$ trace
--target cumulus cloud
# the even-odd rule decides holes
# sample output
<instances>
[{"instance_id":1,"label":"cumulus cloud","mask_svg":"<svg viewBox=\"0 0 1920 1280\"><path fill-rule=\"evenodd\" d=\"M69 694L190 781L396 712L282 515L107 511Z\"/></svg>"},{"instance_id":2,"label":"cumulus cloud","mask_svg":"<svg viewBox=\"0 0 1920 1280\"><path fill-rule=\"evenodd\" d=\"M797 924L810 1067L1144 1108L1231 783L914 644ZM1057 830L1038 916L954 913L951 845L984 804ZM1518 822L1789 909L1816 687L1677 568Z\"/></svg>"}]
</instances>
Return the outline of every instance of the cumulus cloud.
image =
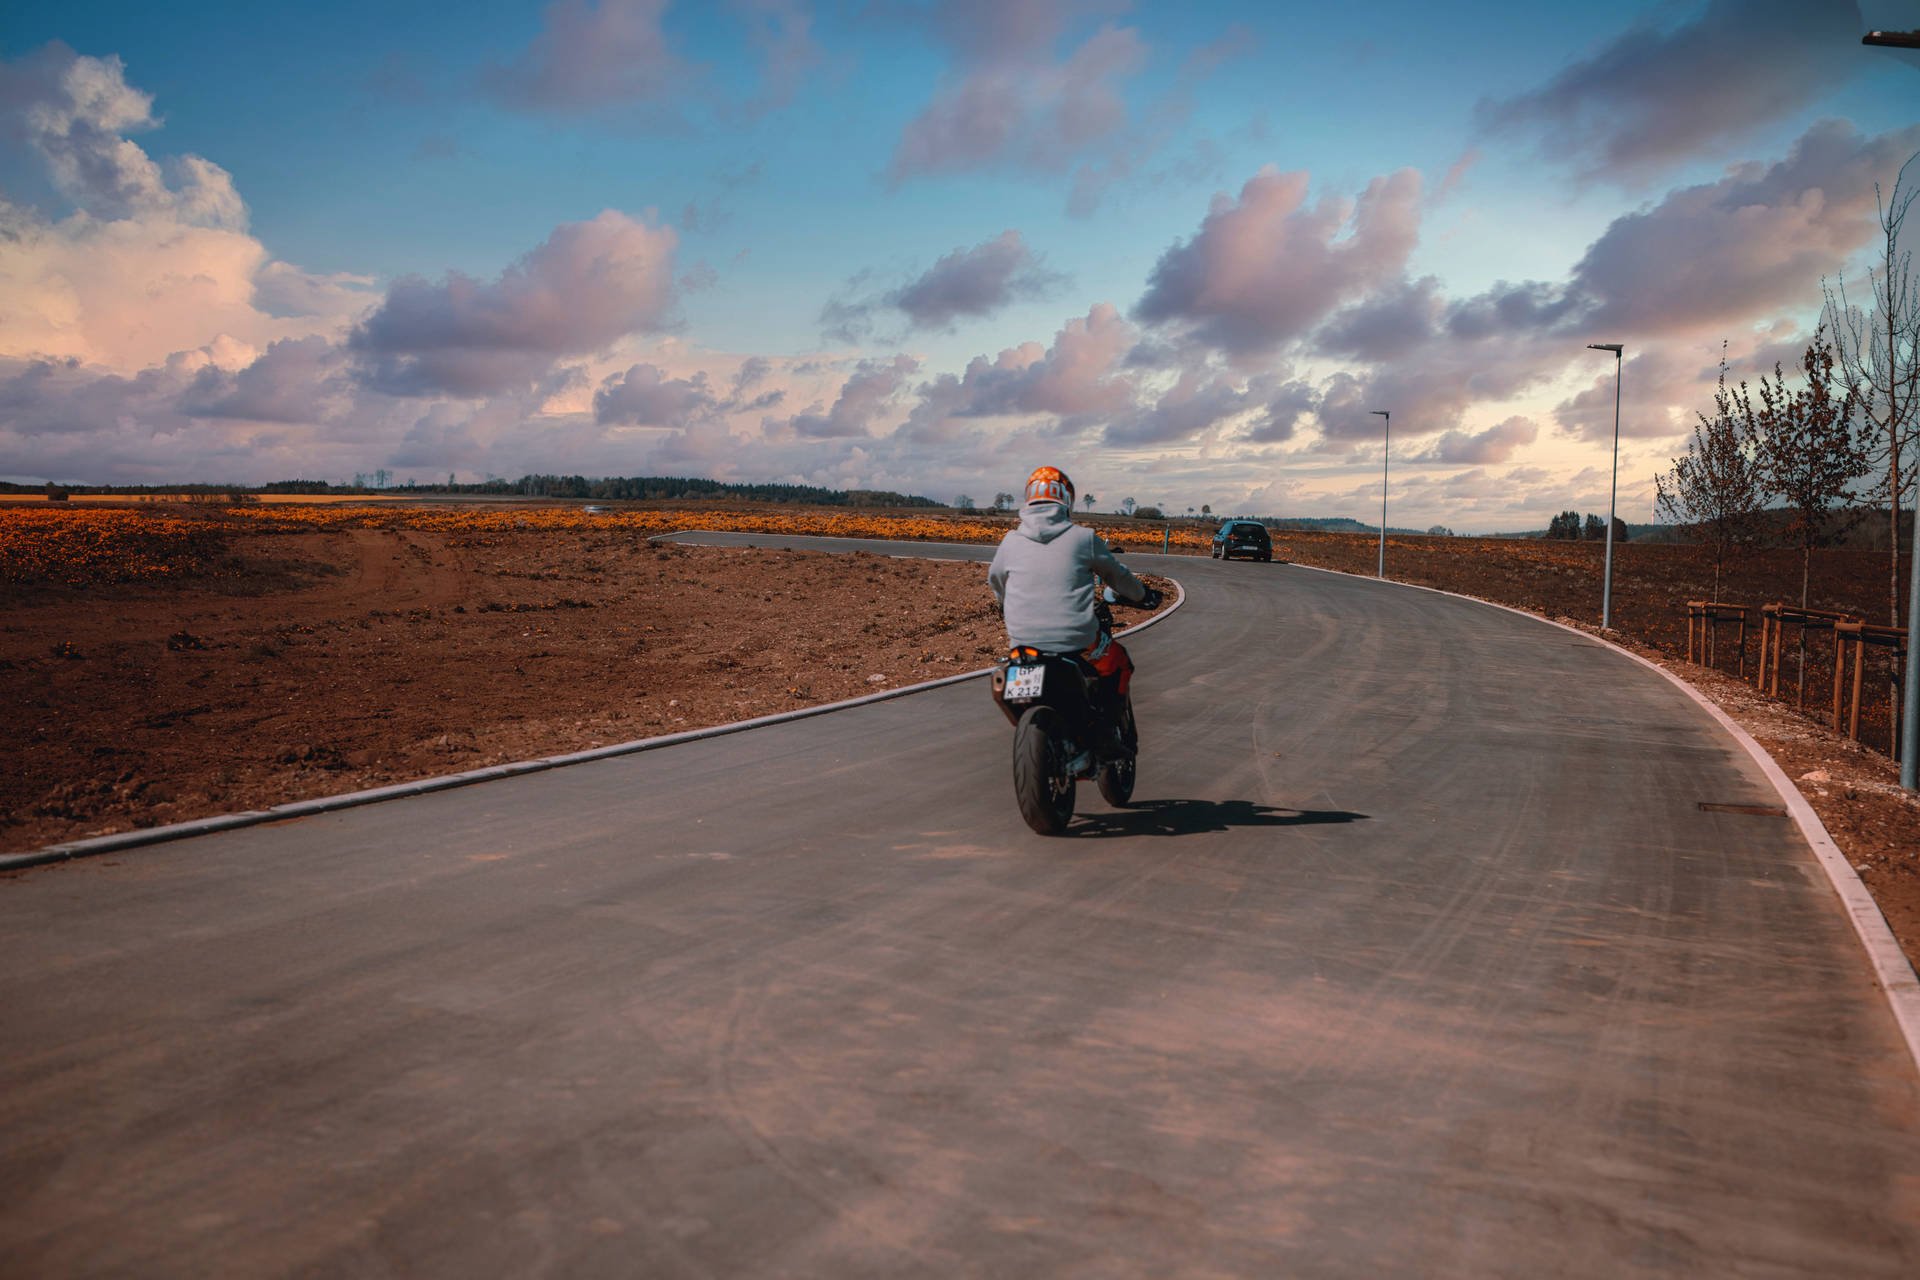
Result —
<instances>
[{"instance_id":1,"label":"cumulus cloud","mask_svg":"<svg viewBox=\"0 0 1920 1280\"><path fill-rule=\"evenodd\" d=\"M1300 419L1313 410L1318 398L1308 383L1269 372L1244 379L1217 368L1188 366L1149 402L1110 419L1101 437L1108 443L1125 447L1190 441L1214 430L1226 430L1243 422L1251 427L1245 438L1254 443L1279 443L1291 438Z\"/></svg>"},{"instance_id":2,"label":"cumulus cloud","mask_svg":"<svg viewBox=\"0 0 1920 1280\"><path fill-rule=\"evenodd\" d=\"M1886 182L1920 145L1920 124L1867 139L1849 122L1828 119L1814 124L1776 165L1743 164L1719 182L1675 189L1652 208L1616 219L1575 266L1570 290L1587 301L1583 320L1601 328L1641 333L1735 324L1771 308L1796 307L1817 296L1819 278L1837 271L1850 253L1872 238L1876 215L1875 181Z\"/></svg>"},{"instance_id":3,"label":"cumulus cloud","mask_svg":"<svg viewBox=\"0 0 1920 1280\"><path fill-rule=\"evenodd\" d=\"M1064 278L1045 270L1039 258L1025 244L1017 230L1009 230L970 249L956 249L915 280L888 295L887 302L905 314L912 325L921 328L949 328L958 317L984 317L1018 299L1042 298Z\"/></svg>"},{"instance_id":4,"label":"cumulus cloud","mask_svg":"<svg viewBox=\"0 0 1920 1280\"><path fill-rule=\"evenodd\" d=\"M984 318L1019 300L1046 298L1066 278L1045 269L1039 256L1026 246L1018 230L1009 230L976 246L952 251L915 279L890 290L875 286L875 272L864 270L849 280L843 294L829 300L820 313L824 335L833 340L850 343L866 339L875 329L874 316L879 312L898 312L910 329L951 331L956 321L965 318Z\"/></svg>"},{"instance_id":5,"label":"cumulus cloud","mask_svg":"<svg viewBox=\"0 0 1920 1280\"><path fill-rule=\"evenodd\" d=\"M676 299L673 266L677 237L672 228L648 226L612 209L587 222L560 224L545 242L507 269L497 281L483 282L452 272L440 284L410 276L394 283L381 307L354 328L348 344L360 360L362 375L373 385L396 394L480 395L522 384L545 373L560 356L593 353L625 335L658 330L668 325Z\"/></svg>"},{"instance_id":6,"label":"cumulus cloud","mask_svg":"<svg viewBox=\"0 0 1920 1280\"><path fill-rule=\"evenodd\" d=\"M1697 340L1657 344L1644 350L1628 349L1619 372L1619 432L1623 439L1666 439L1688 429L1696 406L1710 402L1722 344ZM1598 443L1611 441L1615 424L1615 368L1601 353L1585 352L1595 369L1579 391L1557 403L1553 416L1561 434Z\"/></svg>"},{"instance_id":7,"label":"cumulus cloud","mask_svg":"<svg viewBox=\"0 0 1920 1280\"><path fill-rule=\"evenodd\" d=\"M1739 137L1806 106L1862 65L1858 42L1864 27L1854 0L1714 0L1693 19L1665 30L1651 21L1641 21L1591 56L1567 67L1541 88L1506 100L1482 102L1477 115L1485 132L1539 136L1543 155L1575 162L1586 176L1638 180L1699 154L1711 143Z\"/></svg>"},{"instance_id":8,"label":"cumulus cloud","mask_svg":"<svg viewBox=\"0 0 1920 1280\"><path fill-rule=\"evenodd\" d=\"M608 381L594 394L595 421L606 424L683 428L717 408L719 403L703 371L688 378L669 378L655 364L638 363Z\"/></svg>"},{"instance_id":9,"label":"cumulus cloud","mask_svg":"<svg viewBox=\"0 0 1920 1280\"><path fill-rule=\"evenodd\" d=\"M669 45L661 24L670 0L556 0L545 8L541 32L515 61L485 70L481 85L500 104L514 109L558 113L592 112L612 105L656 103L672 97L684 87L689 71Z\"/></svg>"},{"instance_id":10,"label":"cumulus cloud","mask_svg":"<svg viewBox=\"0 0 1920 1280\"><path fill-rule=\"evenodd\" d=\"M372 276L350 273L308 273L286 262L272 260L255 272L253 302L256 307L275 317L339 317L352 315L378 301L380 296L372 290L376 281Z\"/></svg>"},{"instance_id":11,"label":"cumulus cloud","mask_svg":"<svg viewBox=\"0 0 1920 1280\"><path fill-rule=\"evenodd\" d=\"M1266 167L1245 184L1237 200L1218 195L1198 234L1168 249L1155 266L1146 293L1134 309L1135 318L1149 323L1186 325L1198 338L1230 353L1251 356L1307 334L1336 306L1399 274L1419 235L1421 177L1411 169L1373 180L1354 203L1326 195L1308 207L1308 174Z\"/></svg>"},{"instance_id":12,"label":"cumulus cloud","mask_svg":"<svg viewBox=\"0 0 1920 1280\"><path fill-rule=\"evenodd\" d=\"M919 365L913 357L901 355L888 360L862 360L845 382L831 408L822 412L817 408L795 415L783 423L769 424L772 430L784 429L804 439L840 439L871 435L870 427L894 400Z\"/></svg>"},{"instance_id":13,"label":"cumulus cloud","mask_svg":"<svg viewBox=\"0 0 1920 1280\"><path fill-rule=\"evenodd\" d=\"M332 330L370 300L364 276L313 276L271 257L246 230L246 209L224 169L196 156L159 164L123 133L158 127L149 95L127 84L120 61L79 56L63 46L53 45L14 63L0 64L0 120L13 139L44 164L55 189L74 208L58 220L39 210L0 202L0 352L23 357L70 358L128 373L226 339L257 349L284 338Z\"/></svg>"},{"instance_id":14,"label":"cumulus cloud","mask_svg":"<svg viewBox=\"0 0 1920 1280\"><path fill-rule=\"evenodd\" d=\"M350 391L344 354L329 340L318 335L274 342L264 354L233 372L212 361L199 370L180 398L180 408L192 417L241 419L259 422L314 423L331 416L346 404Z\"/></svg>"},{"instance_id":15,"label":"cumulus cloud","mask_svg":"<svg viewBox=\"0 0 1920 1280\"><path fill-rule=\"evenodd\" d=\"M1538 437L1538 425L1526 417L1515 415L1478 433L1455 430L1446 432L1425 452L1411 460L1416 463L1488 465L1508 462L1521 447L1533 443Z\"/></svg>"},{"instance_id":16,"label":"cumulus cloud","mask_svg":"<svg viewBox=\"0 0 1920 1280\"><path fill-rule=\"evenodd\" d=\"M496 104L511 110L559 116L590 116L619 112L623 121L673 133L687 128L682 108L704 99L724 119L751 119L791 103L806 79L827 61L812 34L812 10L801 0L734 0L729 7L743 25L744 41L760 55L760 84L748 97L720 98L705 66L687 61L671 40L663 22L671 0L554 0L544 9L541 30L513 60L486 68L480 75L480 87Z\"/></svg>"},{"instance_id":17,"label":"cumulus cloud","mask_svg":"<svg viewBox=\"0 0 1920 1280\"><path fill-rule=\"evenodd\" d=\"M17 62L0 65L0 109L6 112L8 132L23 140L43 158L54 186L75 207L103 220L167 218L191 226L244 230L248 217L227 171L196 155L181 156L164 167L124 135L157 127L151 96L127 84L121 59L80 56L57 42Z\"/></svg>"},{"instance_id":18,"label":"cumulus cloud","mask_svg":"<svg viewBox=\"0 0 1920 1280\"><path fill-rule=\"evenodd\" d=\"M1139 384L1123 371L1125 358L1138 341L1138 333L1111 304L1099 303L1061 328L1048 348L1032 341L1002 350L993 360L977 355L959 378L947 373L920 387L920 399L903 428L914 436L932 439L946 434L953 419L1053 415L1060 426L1071 431L1084 428L1103 416L1122 413L1133 407Z\"/></svg>"},{"instance_id":19,"label":"cumulus cloud","mask_svg":"<svg viewBox=\"0 0 1920 1280\"><path fill-rule=\"evenodd\" d=\"M1078 16L1107 7L1063 0L942 0L931 13L934 29L954 54L958 74L950 78L902 132L888 170L894 183L923 175L966 172L1004 165L1057 173L1090 147L1116 135L1126 123L1127 109L1119 86L1145 64L1146 48L1135 29L1103 26L1058 61L1054 52Z\"/></svg>"}]
</instances>

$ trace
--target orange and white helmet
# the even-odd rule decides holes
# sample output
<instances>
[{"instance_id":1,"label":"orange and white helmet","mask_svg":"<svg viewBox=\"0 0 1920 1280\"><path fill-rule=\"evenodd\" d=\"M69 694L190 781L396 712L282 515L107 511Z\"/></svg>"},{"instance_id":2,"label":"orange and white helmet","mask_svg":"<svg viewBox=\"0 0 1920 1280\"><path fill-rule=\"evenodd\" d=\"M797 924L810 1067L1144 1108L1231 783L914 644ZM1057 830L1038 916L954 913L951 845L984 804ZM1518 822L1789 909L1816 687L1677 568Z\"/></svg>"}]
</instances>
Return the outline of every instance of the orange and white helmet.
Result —
<instances>
[{"instance_id":1,"label":"orange and white helmet","mask_svg":"<svg viewBox=\"0 0 1920 1280\"><path fill-rule=\"evenodd\" d=\"M1051 466L1042 466L1032 472L1025 487L1024 501L1029 502L1040 500L1061 502L1071 509L1075 499L1075 490L1071 481L1063 471Z\"/></svg>"}]
</instances>

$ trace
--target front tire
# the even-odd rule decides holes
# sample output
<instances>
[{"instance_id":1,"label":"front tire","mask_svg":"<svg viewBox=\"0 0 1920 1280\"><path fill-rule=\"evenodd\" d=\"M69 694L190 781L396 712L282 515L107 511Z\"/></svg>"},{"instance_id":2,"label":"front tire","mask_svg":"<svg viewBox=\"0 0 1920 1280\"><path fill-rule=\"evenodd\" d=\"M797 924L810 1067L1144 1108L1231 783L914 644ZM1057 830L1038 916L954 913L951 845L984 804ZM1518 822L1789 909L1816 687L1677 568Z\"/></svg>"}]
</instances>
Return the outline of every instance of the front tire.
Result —
<instances>
[{"instance_id":1,"label":"front tire","mask_svg":"<svg viewBox=\"0 0 1920 1280\"><path fill-rule=\"evenodd\" d=\"M1110 761L1102 765L1097 774L1096 781L1101 796L1110 806L1117 809L1124 808L1129 804L1135 785L1138 740L1129 697L1123 700L1121 712L1121 738L1131 753L1123 759Z\"/></svg>"},{"instance_id":2,"label":"front tire","mask_svg":"<svg viewBox=\"0 0 1920 1280\"><path fill-rule=\"evenodd\" d=\"M1013 781L1020 814L1032 830L1041 835L1061 835L1070 823L1074 806L1075 780L1065 771L1068 763L1062 738L1060 717L1052 707L1035 706L1023 713L1016 727L1013 748Z\"/></svg>"}]
</instances>

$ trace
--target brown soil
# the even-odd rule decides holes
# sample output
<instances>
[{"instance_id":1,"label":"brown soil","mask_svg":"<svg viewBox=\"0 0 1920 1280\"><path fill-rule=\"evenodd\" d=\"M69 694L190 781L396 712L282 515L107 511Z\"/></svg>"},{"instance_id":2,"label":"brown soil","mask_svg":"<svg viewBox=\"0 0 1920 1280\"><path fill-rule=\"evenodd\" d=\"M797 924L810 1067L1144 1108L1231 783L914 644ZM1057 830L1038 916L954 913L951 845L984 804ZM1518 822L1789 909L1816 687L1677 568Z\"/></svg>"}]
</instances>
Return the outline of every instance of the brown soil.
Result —
<instances>
[{"instance_id":1,"label":"brown soil","mask_svg":"<svg viewBox=\"0 0 1920 1280\"><path fill-rule=\"evenodd\" d=\"M788 551L771 535L755 550L688 547L626 535L533 531L477 536L392 528L235 534L226 560L195 581L11 590L0 603L0 714L11 730L0 747L0 848L10 851L704 727L858 696L986 666L1006 642L982 564Z\"/></svg>"}]
</instances>

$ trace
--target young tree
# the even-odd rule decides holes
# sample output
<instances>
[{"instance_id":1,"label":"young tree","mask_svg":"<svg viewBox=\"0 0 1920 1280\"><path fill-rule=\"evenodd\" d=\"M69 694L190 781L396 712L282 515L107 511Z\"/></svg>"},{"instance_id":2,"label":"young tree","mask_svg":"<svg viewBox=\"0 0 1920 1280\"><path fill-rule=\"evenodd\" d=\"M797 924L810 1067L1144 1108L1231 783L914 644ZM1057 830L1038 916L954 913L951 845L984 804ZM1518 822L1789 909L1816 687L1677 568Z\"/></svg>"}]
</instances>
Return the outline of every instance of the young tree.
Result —
<instances>
[{"instance_id":1,"label":"young tree","mask_svg":"<svg viewBox=\"0 0 1920 1280\"><path fill-rule=\"evenodd\" d=\"M1828 538L1836 512L1850 507L1853 485L1874 470L1859 417L1856 389L1837 384L1834 353L1821 324L1801 359L1807 385L1789 392L1778 363L1770 380L1764 375L1758 383L1761 406L1756 413L1749 398L1741 397L1747 430L1758 443L1768 492L1787 503L1789 530L1804 552L1800 607L1807 607L1812 549Z\"/></svg>"},{"instance_id":2,"label":"young tree","mask_svg":"<svg viewBox=\"0 0 1920 1280\"><path fill-rule=\"evenodd\" d=\"M961 494L955 498L953 505L956 509L963 510L973 510L975 507L975 501L969 495Z\"/></svg>"},{"instance_id":3,"label":"young tree","mask_svg":"<svg viewBox=\"0 0 1920 1280\"><path fill-rule=\"evenodd\" d=\"M1903 222L1920 191L1905 184L1905 174L1920 154L1903 164L1891 192L1878 202L1882 238L1879 264L1869 268L1870 311L1849 306L1843 278L1825 287L1826 308L1834 333L1834 354L1844 381L1857 395L1868 429L1868 453L1871 463L1884 474L1872 497L1887 499L1890 519L1890 623L1900 626L1901 546L1900 513L1920 471L1920 283L1912 275L1911 251L1899 247Z\"/></svg>"},{"instance_id":4,"label":"young tree","mask_svg":"<svg viewBox=\"0 0 1920 1280\"><path fill-rule=\"evenodd\" d=\"M1121 507L1124 513L1131 515L1137 505L1135 501L1132 497L1127 497L1122 500Z\"/></svg>"},{"instance_id":5,"label":"young tree","mask_svg":"<svg viewBox=\"0 0 1920 1280\"><path fill-rule=\"evenodd\" d=\"M1014 495L1009 492L998 492L994 498L994 510L999 511L1004 511L1014 504Z\"/></svg>"},{"instance_id":6,"label":"young tree","mask_svg":"<svg viewBox=\"0 0 1920 1280\"><path fill-rule=\"evenodd\" d=\"M1212 514L1210 504L1202 504L1200 511L1203 518L1211 517Z\"/></svg>"},{"instance_id":7,"label":"young tree","mask_svg":"<svg viewBox=\"0 0 1920 1280\"><path fill-rule=\"evenodd\" d=\"M1675 459L1671 471L1656 477L1656 510L1696 538L1711 542L1715 550L1712 599L1717 601L1726 557L1751 543L1765 499L1764 468L1740 405L1745 396L1744 383L1738 394L1727 389L1724 345L1713 418L1700 414L1685 458Z\"/></svg>"},{"instance_id":8,"label":"young tree","mask_svg":"<svg viewBox=\"0 0 1920 1280\"><path fill-rule=\"evenodd\" d=\"M1096 500L1095 496L1092 492L1088 492L1083 499L1083 505L1086 511L1091 512Z\"/></svg>"},{"instance_id":9,"label":"young tree","mask_svg":"<svg viewBox=\"0 0 1920 1280\"><path fill-rule=\"evenodd\" d=\"M1583 530L1583 535L1586 540L1604 540L1606 536L1606 522L1596 514L1588 513L1585 519Z\"/></svg>"}]
</instances>

